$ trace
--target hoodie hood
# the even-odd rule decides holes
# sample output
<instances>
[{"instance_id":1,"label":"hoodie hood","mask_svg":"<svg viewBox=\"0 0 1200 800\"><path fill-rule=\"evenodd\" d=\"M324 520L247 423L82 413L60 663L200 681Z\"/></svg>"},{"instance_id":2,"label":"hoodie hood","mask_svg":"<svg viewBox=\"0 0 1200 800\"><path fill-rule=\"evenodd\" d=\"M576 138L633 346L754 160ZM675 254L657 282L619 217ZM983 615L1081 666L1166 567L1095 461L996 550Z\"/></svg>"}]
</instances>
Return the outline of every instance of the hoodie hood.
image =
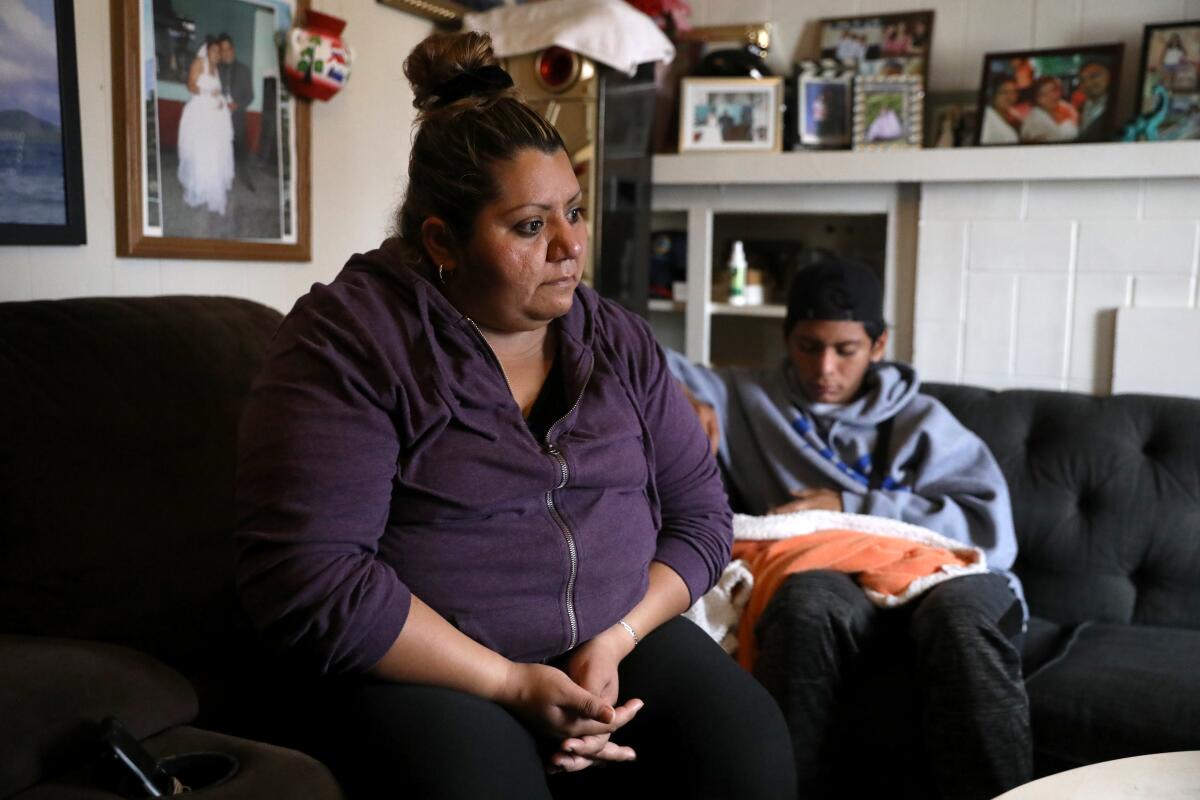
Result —
<instances>
[{"instance_id":1,"label":"hoodie hood","mask_svg":"<svg viewBox=\"0 0 1200 800\"><path fill-rule=\"evenodd\" d=\"M792 401L813 415L829 421L844 422L859 426L875 426L887 419L895 417L918 393L920 382L914 368L906 364L895 362L879 362L871 364L864 378L864 389L856 399L842 406L820 406L818 412L800 388L790 364L784 366Z\"/></svg>"}]
</instances>

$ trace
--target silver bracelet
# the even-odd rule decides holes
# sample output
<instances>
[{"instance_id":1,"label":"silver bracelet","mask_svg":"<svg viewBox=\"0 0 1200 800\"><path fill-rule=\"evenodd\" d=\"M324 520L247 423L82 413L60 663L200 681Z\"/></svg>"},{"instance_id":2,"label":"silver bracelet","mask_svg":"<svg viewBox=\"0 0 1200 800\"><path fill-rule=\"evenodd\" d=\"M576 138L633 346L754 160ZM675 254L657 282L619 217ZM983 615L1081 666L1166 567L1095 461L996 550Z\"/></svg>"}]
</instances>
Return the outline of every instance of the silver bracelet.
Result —
<instances>
[{"instance_id":1,"label":"silver bracelet","mask_svg":"<svg viewBox=\"0 0 1200 800\"><path fill-rule=\"evenodd\" d=\"M640 643L640 639L634 628L627 622L623 619L619 619L619 624L627 631L634 641L635 646Z\"/></svg>"}]
</instances>

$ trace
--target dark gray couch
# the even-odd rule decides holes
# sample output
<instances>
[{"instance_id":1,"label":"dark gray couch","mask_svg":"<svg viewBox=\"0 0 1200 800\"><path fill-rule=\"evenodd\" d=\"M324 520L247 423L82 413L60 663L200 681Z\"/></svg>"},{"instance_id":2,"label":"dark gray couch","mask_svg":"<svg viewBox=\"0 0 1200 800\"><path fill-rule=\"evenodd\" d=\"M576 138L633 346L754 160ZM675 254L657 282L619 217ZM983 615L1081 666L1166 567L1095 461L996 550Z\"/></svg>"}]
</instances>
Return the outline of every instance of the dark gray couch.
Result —
<instances>
[{"instance_id":1,"label":"dark gray couch","mask_svg":"<svg viewBox=\"0 0 1200 800\"><path fill-rule=\"evenodd\" d=\"M232 581L233 475L237 423L249 388L281 315L259 304L226 298L161 297L0 303L0 642L0 798L111 798L94 726L104 716L116 714L155 756L201 751L229 752L241 762L237 775L203 795L215 798L337 798L343 795L326 767L302 753L229 733L244 730L259 658L254 637L238 612Z\"/></svg>"},{"instance_id":2,"label":"dark gray couch","mask_svg":"<svg viewBox=\"0 0 1200 800\"><path fill-rule=\"evenodd\" d=\"M1104 397L1049 391L991 391L964 386L928 385L924 391L941 399L962 422L981 436L996 455L1011 489L1019 547L1016 569L1024 584L1032 615L1026 647L1026 680L1032 708L1036 764L1039 774L1137 754L1200 749L1200 399L1128 395Z\"/></svg>"},{"instance_id":3,"label":"dark gray couch","mask_svg":"<svg viewBox=\"0 0 1200 800\"><path fill-rule=\"evenodd\" d=\"M243 765L237 777L207 794L213 798L340 797L327 769L304 754L256 741L253 712L262 655L238 610L232 586L232 487L237 419L280 315L262 305L226 298L159 297L0 303L0 649L0 798L113 798L97 788L92 724L107 714L119 715L156 755L206 749L234 753ZM1135 754L1200 747L1200 400L1128 396L1102 398L1055 392L993 392L969 387L926 387L991 445L1011 485L1021 552L1017 565L1033 612L1026 655L1039 773Z\"/></svg>"}]
</instances>

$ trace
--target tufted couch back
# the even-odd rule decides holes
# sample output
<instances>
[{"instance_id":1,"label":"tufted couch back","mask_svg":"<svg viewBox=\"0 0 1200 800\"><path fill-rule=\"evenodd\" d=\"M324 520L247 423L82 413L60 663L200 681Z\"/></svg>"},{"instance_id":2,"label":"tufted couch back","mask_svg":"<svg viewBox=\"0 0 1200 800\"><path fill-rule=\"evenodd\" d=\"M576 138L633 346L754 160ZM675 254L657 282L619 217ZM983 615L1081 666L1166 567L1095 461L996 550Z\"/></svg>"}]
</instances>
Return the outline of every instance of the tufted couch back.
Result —
<instances>
[{"instance_id":1,"label":"tufted couch back","mask_svg":"<svg viewBox=\"0 0 1200 800\"><path fill-rule=\"evenodd\" d=\"M1051 391L995 391L965 386L927 384L923 391L939 399L967 426L983 438L997 458L1010 486L1019 548L1016 571L1023 581L1033 615L1067 625L1088 620L1200 629L1200 400L1138 395L1102 397Z\"/></svg>"}]
</instances>

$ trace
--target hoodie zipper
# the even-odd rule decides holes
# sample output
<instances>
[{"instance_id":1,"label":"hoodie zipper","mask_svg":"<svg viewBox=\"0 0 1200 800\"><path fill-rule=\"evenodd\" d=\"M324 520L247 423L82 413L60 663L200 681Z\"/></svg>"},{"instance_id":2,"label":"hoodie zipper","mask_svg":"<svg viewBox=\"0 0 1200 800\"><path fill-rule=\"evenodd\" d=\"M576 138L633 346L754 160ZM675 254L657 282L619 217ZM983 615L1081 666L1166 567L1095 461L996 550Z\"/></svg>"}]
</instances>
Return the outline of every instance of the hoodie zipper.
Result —
<instances>
[{"instance_id":1,"label":"hoodie zipper","mask_svg":"<svg viewBox=\"0 0 1200 800\"><path fill-rule=\"evenodd\" d=\"M574 649L578 641L578 627L574 604L574 591L578 568L578 554L573 534L554 504L553 491L564 488L569 480L569 470L565 457L550 438L554 428L573 413L580 403L591 376L594 365L594 358L589 367L578 396L569 410L547 430L545 441L548 453L558 461L561 474L561 479L559 485L546 493L545 497L548 510L560 528L567 545L570 559L570 572L565 593L565 601L570 629L570 637L567 650Z\"/></svg>"},{"instance_id":2,"label":"hoodie zipper","mask_svg":"<svg viewBox=\"0 0 1200 800\"><path fill-rule=\"evenodd\" d=\"M564 592L564 598L570 630L570 635L567 650L574 649L578 641L578 628L577 617L574 606L574 592L578 571L578 553L573 533L557 509L553 496L554 491L560 490L566 486L570 476L568 464L560 449L551 440L551 435L556 427L574 412L581 402L594 367L594 358L589 364L588 371L575 402L566 413L550 426L545 437L546 452L557 461L560 472L559 484L545 493L545 503L552 518L558 526L567 546L570 562L570 568L567 585ZM499 369L511 396L513 394L511 384L500 360L474 321L467 317L466 318L485 345Z\"/></svg>"}]
</instances>

